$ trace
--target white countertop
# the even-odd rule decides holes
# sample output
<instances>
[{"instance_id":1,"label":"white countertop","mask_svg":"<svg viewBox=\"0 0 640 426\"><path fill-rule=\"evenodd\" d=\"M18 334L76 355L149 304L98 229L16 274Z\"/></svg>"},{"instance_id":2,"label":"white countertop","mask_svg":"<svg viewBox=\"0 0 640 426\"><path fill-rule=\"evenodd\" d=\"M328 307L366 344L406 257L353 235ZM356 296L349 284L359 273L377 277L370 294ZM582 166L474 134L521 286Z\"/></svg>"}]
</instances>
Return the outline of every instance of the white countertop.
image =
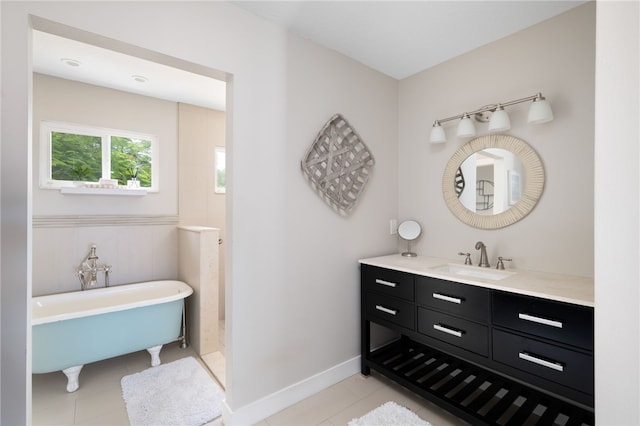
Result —
<instances>
[{"instance_id":1,"label":"white countertop","mask_svg":"<svg viewBox=\"0 0 640 426\"><path fill-rule=\"evenodd\" d=\"M594 307L594 285L593 278L534 271L530 271L506 268L505 270L514 274L506 278L499 280L484 279L472 277L467 277L431 269L440 265L457 263L450 260L423 256L412 257L404 257L399 254L391 255L358 260L363 264L401 271L419 275L433 277L498 290L590 307ZM490 269L475 267L484 270ZM457 262L462 266L462 262Z\"/></svg>"}]
</instances>

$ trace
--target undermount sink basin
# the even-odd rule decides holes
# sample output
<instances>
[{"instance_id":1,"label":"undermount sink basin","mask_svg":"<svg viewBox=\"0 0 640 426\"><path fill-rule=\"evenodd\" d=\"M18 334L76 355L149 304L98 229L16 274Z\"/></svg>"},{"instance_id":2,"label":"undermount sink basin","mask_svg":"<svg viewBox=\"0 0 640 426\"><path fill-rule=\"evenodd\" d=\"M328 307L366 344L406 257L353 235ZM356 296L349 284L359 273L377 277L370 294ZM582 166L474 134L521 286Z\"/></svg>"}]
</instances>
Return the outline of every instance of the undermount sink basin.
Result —
<instances>
[{"instance_id":1,"label":"undermount sink basin","mask_svg":"<svg viewBox=\"0 0 640 426\"><path fill-rule=\"evenodd\" d=\"M515 274L515 272L486 268L455 264L446 264L440 265L431 268L433 271L444 272L444 273L456 275L464 277L482 279L493 280L498 281L509 277Z\"/></svg>"}]
</instances>

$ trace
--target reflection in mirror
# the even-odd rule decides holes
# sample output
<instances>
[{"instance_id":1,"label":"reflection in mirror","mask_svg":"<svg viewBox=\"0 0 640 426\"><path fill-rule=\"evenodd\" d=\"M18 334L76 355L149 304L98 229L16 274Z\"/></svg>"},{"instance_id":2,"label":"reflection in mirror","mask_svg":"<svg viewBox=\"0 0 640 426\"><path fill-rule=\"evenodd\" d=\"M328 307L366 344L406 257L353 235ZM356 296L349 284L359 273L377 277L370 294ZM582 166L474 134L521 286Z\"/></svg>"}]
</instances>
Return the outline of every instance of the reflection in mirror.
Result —
<instances>
[{"instance_id":1,"label":"reflection in mirror","mask_svg":"<svg viewBox=\"0 0 640 426\"><path fill-rule=\"evenodd\" d=\"M411 252L410 247L410 241L414 240L420 236L421 232L420 224L412 220L408 220L401 223L398 228L398 233L401 238L407 241L407 251L402 253L402 256L409 257L416 257L418 254Z\"/></svg>"},{"instance_id":2,"label":"reflection in mirror","mask_svg":"<svg viewBox=\"0 0 640 426\"><path fill-rule=\"evenodd\" d=\"M507 210L518 201L522 184L526 176L522 162L511 152L505 149L489 148L477 152L469 156L460 167L461 172L467 182L475 182L475 185L466 185L458 197L460 201L468 210L484 215L497 214ZM457 174L455 184L457 190L458 180Z\"/></svg>"},{"instance_id":3,"label":"reflection in mirror","mask_svg":"<svg viewBox=\"0 0 640 426\"><path fill-rule=\"evenodd\" d=\"M481 229L498 229L512 224L520 220L532 211L541 196L544 186L544 170L537 154L526 142L511 136L500 134L492 134L473 139L458 149L447 164L443 177L442 188L445 202L452 213L461 221L473 227Z\"/></svg>"},{"instance_id":4,"label":"reflection in mirror","mask_svg":"<svg viewBox=\"0 0 640 426\"><path fill-rule=\"evenodd\" d=\"M455 188L456 196L459 198L462 192L464 191L465 187L465 181L464 176L460 167L459 167L456 172L455 179Z\"/></svg>"}]
</instances>

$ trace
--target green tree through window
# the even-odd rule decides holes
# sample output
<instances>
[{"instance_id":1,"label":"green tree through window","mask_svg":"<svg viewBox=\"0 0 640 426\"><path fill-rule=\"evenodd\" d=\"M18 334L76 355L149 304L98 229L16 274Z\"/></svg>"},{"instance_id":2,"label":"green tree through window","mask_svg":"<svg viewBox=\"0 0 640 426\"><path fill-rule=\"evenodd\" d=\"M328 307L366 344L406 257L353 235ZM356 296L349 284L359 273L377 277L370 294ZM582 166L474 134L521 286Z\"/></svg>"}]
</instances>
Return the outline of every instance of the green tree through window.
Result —
<instances>
[{"instance_id":1,"label":"green tree through window","mask_svg":"<svg viewBox=\"0 0 640 426\"><path fill-rule=\"evenodd\" d=\"M152 162L151 141L115 136L111 136L111 173L113 179L118 179L119 185L126 185L128 180L135 178L139 181L141 187L151 187L152 180L151 171Z\"/></svg>"},{"instance_id":2,"label":"green tree through window","mask_svg":"<svg viewBox=\"0 0 640 426\"><path fill-rule=\"evenodd\" d=\"M102 172L102 145L100 136L94 136L57 132L51 132L51 139L52 163L51 167L53 180L60 180L96 182L101 178Z\"/></svg>"},{"instance_id":3,"label":"green tree through window","mask_svg":"<svg viewBox=\"0 0 640 426\"><path fill-rule=\"evenodd\" d=\"M132 132L124 130L110 129L61 122L41 121L41 145L40 184L42 188L60 188L72 185L72 182L98 183L101 178L118 180L118 186L127 186L130 180L136 179L139 187L157 191L157 162L158 158L156 138L152 135Z\"/></svg>"}]
</instances>

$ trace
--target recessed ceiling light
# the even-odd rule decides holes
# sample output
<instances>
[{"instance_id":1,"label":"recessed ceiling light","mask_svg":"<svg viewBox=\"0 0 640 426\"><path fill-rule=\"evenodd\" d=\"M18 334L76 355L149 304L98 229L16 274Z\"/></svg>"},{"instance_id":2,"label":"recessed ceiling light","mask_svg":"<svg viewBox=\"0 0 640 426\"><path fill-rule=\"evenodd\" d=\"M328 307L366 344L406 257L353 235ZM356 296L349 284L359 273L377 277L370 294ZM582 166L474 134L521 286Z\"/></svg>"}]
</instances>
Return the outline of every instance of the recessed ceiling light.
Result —
<instances>
[{"instance_id":1,"label":"recessed ceiling light","mask_svg":"<svg viewBox=\"0 0 640 426\"><path fill-rule=\"evenodd\" d=\"M63 58L59 59L65 64L72 67L77 67L81 65L81 62L77 60L69 58Z\"/></svg>"},{"instance_id":2,"label":"recessed ceiling light","mask_svg":"<svg viewBox=\"0 0 640 426\"><path fill-rule=\"evenodd\" d=\"M133 75L131 76L133 80L139 83L146 83L149 79L146 77L139 75Z\"/></svg>"}]
</instances>

